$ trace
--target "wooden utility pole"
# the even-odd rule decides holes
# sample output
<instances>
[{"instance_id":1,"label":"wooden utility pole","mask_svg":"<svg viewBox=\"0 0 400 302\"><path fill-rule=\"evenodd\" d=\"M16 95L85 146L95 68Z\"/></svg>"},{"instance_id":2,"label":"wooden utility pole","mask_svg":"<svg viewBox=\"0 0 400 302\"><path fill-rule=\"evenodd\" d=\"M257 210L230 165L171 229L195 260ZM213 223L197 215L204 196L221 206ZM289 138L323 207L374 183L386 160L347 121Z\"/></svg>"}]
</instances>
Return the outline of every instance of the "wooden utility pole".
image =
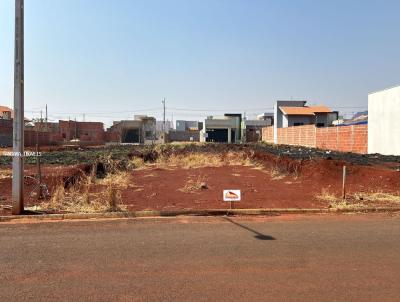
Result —
<instances>
[{"instance_id":1,"label":"wooden utility pole","mask_svg":"<svg viewBox=\"0 0 400 302\"><path fill-rule=\"evenodd\" d=\"M15 0L15 46L14 69L14 107L13 130L13 168L12 191L12 214L17 215L21 214L24 209L24 157L24 0Z\"/></svg>"}]
</instances>

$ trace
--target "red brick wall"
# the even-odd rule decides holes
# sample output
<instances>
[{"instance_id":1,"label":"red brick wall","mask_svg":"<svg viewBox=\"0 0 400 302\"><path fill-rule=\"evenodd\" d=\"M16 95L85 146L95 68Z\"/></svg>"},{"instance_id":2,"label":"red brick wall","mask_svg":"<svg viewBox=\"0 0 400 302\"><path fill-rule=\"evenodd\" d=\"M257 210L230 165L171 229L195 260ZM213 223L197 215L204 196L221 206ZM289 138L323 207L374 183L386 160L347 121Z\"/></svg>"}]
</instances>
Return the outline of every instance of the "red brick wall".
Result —
<instances>
[{"instance_id":1,"label":"red brick wall","mask_svg":"<svg viewBox=\"0 0 400 302\"><path fill-rule=\"evenodd\" d=\"M365 154L368 152L368 125L356 125L348 126L330 127L318 128L313 125L304 125L306 126L301 126L282 128L278 128L278 144L295 145L310 147L315 147L321 149L331 150L345 152L351 152ZM273 127L265 127L263 130L263 141L268 142L273 142Z\"/></svg>"},{"instance_id":2,"label":"red brick wall","mask_svg":"<svg viewBox=\"0 0 400 302\"><path fill-rule=\"evenodd\" d=\"M350 126L343 126L335 127L317 128L317 148L333 150L345 152L351 152L363 154L366 154L368 150L368 125L354 125Z\"/></svg>"},{"instance_id":3,"label":"red brick wall","mask_svg":"<svg viewBox=\"0 0 400 302\"><path fill-rule=\"evenodd\" d=\"M105 141L108 142L120 142L120 133L116 131L111 131L107 130L105 133Z\"/></svg>"},{"instance_id":4,"label":"red brick wall","mask_svg":"<svg viewBox=\"0 0 400 302\"><path fill-rule=\"evenodd\" d=\"M273 136L274 131L273 126L269 126L262 128L262 141L270 143L273 143L274 141L274 134Z\"/></svg>"},{"instance_id":5,"label":"red brick wall","mask_svg":"<svg viewBox=\"0 0 400 302\"><path fill-rule=\"evenodd\" d=\"M301 126L282 128L278 128L278 144L299 145L309 147L316 147L316 127L313 125L305 125Z\"/></svg>"},{"instance_id":6,"label":"red brick wall","mask_svg":"<svg viewBox=\"0 0 400 302\"><path fill-rule=\"evenodd\" d=\"M1 119L0 120L0 134L11 134L12 136L13 130L13 120Z\"/></svg>"},{"instance_id":7,"label":"red brick wall","mask_svg":"<svg viewBox=\"0 0 400 302\"><path fill-rule=\"evenodd\" d=\"M60 120L59 125L60 133L65 140L69 141L75 137L75 130L76 132L76 138L82 140L80 141L89 142L104 143L105 138L104 129L103 123L99 122L84 122L66 121Z\"/></svg>"},{"instance_id":8,"label":"red brick wall","mask_svg":"<svg viewBox=\"0 0 400 302\"><path fill-rule=\"evenodd\" d=\"M49 145L50 143L50 137L49 132L39 132L37 135L36 131L26 130L24 132L24 144L27 148L28 147L36 146L37 139L38 139L39 145L42 146Z\"/></svg>"}]
</instances>

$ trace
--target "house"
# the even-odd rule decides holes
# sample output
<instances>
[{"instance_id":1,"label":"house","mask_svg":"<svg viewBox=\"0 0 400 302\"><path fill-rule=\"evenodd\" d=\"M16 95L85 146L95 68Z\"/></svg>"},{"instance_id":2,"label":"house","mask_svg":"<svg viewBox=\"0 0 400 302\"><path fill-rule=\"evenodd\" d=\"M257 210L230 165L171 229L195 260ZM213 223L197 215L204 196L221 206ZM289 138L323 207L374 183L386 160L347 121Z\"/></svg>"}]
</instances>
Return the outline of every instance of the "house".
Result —
<instances>
[{"instance_id":1,"label":"house","mask_svg":"<svg viewBox=\"0 0 400 302\"><path fill-rule=\"evenodd\" d=\"M269 113L265 112L267 113L263 113L259 115L257 115L257 120L268 120L270 123L270 125L273 125L274 119L274 113Z\"/></svg>"},{"instance_id":2,"label":"house","mask_svg":"<svg viewBox=\"0 0 400 302\"><path fill-rule=\"evenodd\" d=\"M204 124L204 128L200 136L201 141L210 142L236 143L241 141L241 128L242 118L241 114L232 114L228 113L223 116L218 116L216 117L210 116L205 120Z\"/></svg>"},{"instance_id":3,"label":"house","mask_svg":"<svg viewBox=\"0 0 400 302\"><path fill-rule=\"evenodd\" d=\"M390 88L372 93L368 94L368 153L378 153L386 155L400 155L400 86Z\"/></svg>"},{"instance_id":4,"label":"house","mask_svg":"<svg viewBox=\"0 0 400 302\"><path fill-rule=\"evenodd\" d=\"M81 142L97 144L103 144L105 136L104 133L104 126L102 122L79 122L70 120L66 121L61 119L58 124L59 132L61 135L61 139L65 142L69 142L72 140L78 140Z\"/></svg>"},{"instance_id":5,"label":"house","mask_svg":"<svg viewBox=\"0 0 400 302\"><path fill-rule=\"evenodd\" d=\"M164 132L164 121L156 121L156 131L157 133L161 133ZM165 132L167 133L171 130L173 129L173 123L171 121L167 120L165 122Z\"/></svg>"},{"instance_id":6,"label":"house","mask_svg":"<svg viewBox=\"0 0 400 302\"><path fill-rule=\"evenodd\" d=\"M274 143L277 143L278 139L277 134L277 129L295 126L310 125L315 125L318 127L324 127L332 125L332 122L338 119L338 112L332 111L329 107L325 106L306 106L307 101L303 100L299 101L276 101L274 108Z\"/></svg>"},{"instance_id":7,"label":"house","mask_svg":"<svg viewBox=\"0 0 400 302\"><path fill-rule=\"evenodd\" d=\"M176 130L170 130L167 136L167 141L170 142L182 142L186 141L199 142L200 140L200 132L203 128L203 122L193 121L177 120L176 123Z\"/></svg>"},{"instance_id":8,"label":"house","mask_svg":"<svg viewBox=\"0 0 400 302\"><path fill-rule=\"evenodd\" d=\"M157 140L156 133L156 120L154 117L150 117L143 115L138 116L134 116L134 120L129 120L115 121L112 126L107 129L106 136L108 142L125 143L131 143L142 144L151 142L155 142Z\"/></svg>"},{"instance_id":9,"label":"house","mask_svg":"<svg viewBox=\"0 0 400 302\"><path fill-rule=\"evenodd\" d=\"M201 122L195 121L177 120L176 123L176 131L199 131L203 129L203 123Z\"/></svg>"},{"instance_id":10,"label":"house","mask_svg":"<svg viewBox=\"0 0 400 302\"><path fill-rule=\"evenodd\" d=\"M9 120L13 118L14 114L13 110L10 108L5 106L1 106L0 104L0 119L5 119Z\"/></svg>"}]
</instances>

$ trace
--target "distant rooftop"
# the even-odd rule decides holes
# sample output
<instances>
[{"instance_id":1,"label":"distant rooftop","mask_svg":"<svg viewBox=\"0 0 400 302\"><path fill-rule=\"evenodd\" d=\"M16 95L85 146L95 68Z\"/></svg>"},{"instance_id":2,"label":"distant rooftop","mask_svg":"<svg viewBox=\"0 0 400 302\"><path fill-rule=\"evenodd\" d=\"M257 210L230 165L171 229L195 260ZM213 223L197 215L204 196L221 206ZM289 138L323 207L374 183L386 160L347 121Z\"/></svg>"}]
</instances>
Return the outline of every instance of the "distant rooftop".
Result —
<instances>
[{"instance_id":1,"label":"distant rooftop","mask_svg":"<svg viewBox=\"0 0 400 302\"><path fill-rule=\"evenodd\" d=\"M317 113L329 113L333 112L329 107L325 106L309 106L299 107L279 106L280 110L286 115L309 115L311 116L316 114Z\"/></svg>"},{"instance_id":2,"label":"distant rooftop","mask_svg":"<svg viewBox=\"0 0 400 302\"><path fill-rule=\"evenodd\" d=\"M11 112L11 118L15 117L14 116L14 111L10 108L6 106L1 106L0 104L0 113L1 113L0 115L2 115L3 112Z\"/></svg>"}]
</instances>

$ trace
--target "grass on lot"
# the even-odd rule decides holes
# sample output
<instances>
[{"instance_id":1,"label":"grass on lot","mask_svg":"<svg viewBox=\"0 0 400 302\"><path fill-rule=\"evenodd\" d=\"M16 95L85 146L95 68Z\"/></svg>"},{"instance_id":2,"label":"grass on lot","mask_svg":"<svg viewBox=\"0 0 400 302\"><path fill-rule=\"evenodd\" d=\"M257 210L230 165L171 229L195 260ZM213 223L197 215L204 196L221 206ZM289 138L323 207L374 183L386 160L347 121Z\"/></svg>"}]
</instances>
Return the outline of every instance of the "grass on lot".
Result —
<instances>
[{"instance_id":1,"label":"grass on lot","mask_svg":"<svg viewBox=\"0 0 400 302\"><path fill-rule=\"evenodd\" d=\"M1 170L0 171L0 179L3 179L12 178L12 170L10 169L3 169Z\"/></svg>"},{"instance_id":2,"label":"grass on lot","mask_svg":"<svg viewBox=\"0 0 400 302\"><path fill-rule=\"evenodd\" d=\"M63 184L58 185L53 192L52 197L49 201L42 202L39 206L35 207L36 210L42 210L48 212L61 212L84 213L92 213L118 211L125 211L126 207L122 203L120 189L129 184L126 175L121 173L120 175L109 176L102 180L101 180L104 187L100 192L92 193L91 188L95 181L93 173L90 175L84 177L69 188L65 189Z\"/></svg>"},{"instance_id":3,"label":"grass on lot","mask_svg":"<svg viewBox=\"0 0 400 302\"><path fill-rule=\"evenodd\" d=\"M229 152L222 154L217 154L205 152L191 152L193 153L164 155L159 156L154 163L146 163L140 158L135 158L131 160L132 166L136 169L141 169L153 167L153 168L172 169L178 168L187 169L192 169L208 167L212 167L233 166L237 165L248 166L255 166L256 164L250 157L250 156L243 152Z\"/></svg>"},{"instance_id":4,"label":"grass on lot","mask_svg":"<svg viewBox=\"0 0 400 302\"><path fill-rule=\"evenodd\" d=\"M107 186L111 185L119 189L125 189L130 187L134 187L133 181L131 176L129 172L125 171L120 171L120 172L113 174L107 174L104 178L96 180L96 183L102 185Z\"/></svg>"},{"instance_id":5,"label":"grass on lot","mask_svg":"<svg viewBox=\"0 0 400 302\"><path fill-rule=\"evenodd\" d=\"M396 203L400 203L400 195L397 194L397 195L389 193L379 192L372 192L368 193L355 193L354 196L356 199L361 200L372 202L379 202Z\"/></svg>"},{"instance_id":6,"label":"grass on lot","mask_svg":"<svg viewBox=\"0 0 400 302\"><path fill-rule=\"evenodd\" d=\"M337 209L355 209L365 207L369 205L378 206L383 204L381 203L390 204L396 204L400 203L400 195L390 194L392 193L376 192L358 192L353 194L349 194L345 199L338 197L326 189L322 189L321 193L315 196L319 200L328 202L330 208Z\"/></svg>"},{"instance_id":7,"label":"grass on lot","mask_svg":"<svg viewBox=\"0 0 400 302\"><path fill-rule=\"evenodd\" d=\"M207 185L205 181L205 177L203 176L198 176L196 180L192 179L194 178L189 178L184 187L180 189L179 190L179 191L187 193L195 193L205 189L207 189Z\"/></svg>"}]
</instances>

